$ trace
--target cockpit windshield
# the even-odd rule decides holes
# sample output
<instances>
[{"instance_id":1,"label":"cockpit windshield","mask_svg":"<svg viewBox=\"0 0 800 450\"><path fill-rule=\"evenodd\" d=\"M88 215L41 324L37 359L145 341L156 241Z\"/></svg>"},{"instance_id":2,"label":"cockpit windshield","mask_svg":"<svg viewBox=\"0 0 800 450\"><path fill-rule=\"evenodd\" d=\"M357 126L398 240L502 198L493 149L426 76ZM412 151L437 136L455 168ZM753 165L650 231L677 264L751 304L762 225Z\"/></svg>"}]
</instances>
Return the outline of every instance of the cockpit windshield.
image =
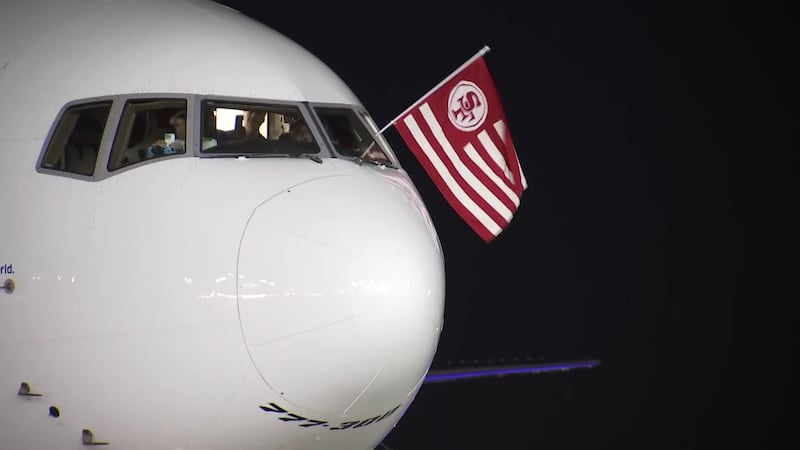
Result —
<instances>
[{"instance_id":1,"label":"cockpit windshield","mask_svg":"<svg viewBox=\"0 0 800 450\"><path fill-rule=\"evenodd\" d=\"M364 160L378 164L392 165L392 160L385 150L386 146L376 140L368 129L364 121L365 117L360 118L358 113L352 109L346 108L322 107L316 107L315 111L327 133L336 152L344 156L358 157Z\"/></svg>"},{"instance_id":2,"label":"cockpit windshield","mask_svg":"<svg viewBox=\"0 0 800 450\"><path fill-rule=\"evenodd\" d=\"M399 163L391 148L366 111L358 105L230 98L209 98L198 95L165 94L158 96L130 94L104 98L95 98L69 102L60 112L39 158L38 167L43 172L97 181L117 172L153 162L166 161L189 157L212 158L226 157L297 156L320 162L325 158L343 158L358 163L367 162L384 167L399 168Z\"/></svg>"},{"instance_id":3,"label":"cockpit windshield","mask_svg":"<svg viewBox=\"0 0 800 450\"><path fill-rule=\"evenodd\" d=\"M320 147L298 106L243 103L205 100L202 104L202 152L207 154L276 155L316 154L320 152Z\"/></svg>"}]
</instances>

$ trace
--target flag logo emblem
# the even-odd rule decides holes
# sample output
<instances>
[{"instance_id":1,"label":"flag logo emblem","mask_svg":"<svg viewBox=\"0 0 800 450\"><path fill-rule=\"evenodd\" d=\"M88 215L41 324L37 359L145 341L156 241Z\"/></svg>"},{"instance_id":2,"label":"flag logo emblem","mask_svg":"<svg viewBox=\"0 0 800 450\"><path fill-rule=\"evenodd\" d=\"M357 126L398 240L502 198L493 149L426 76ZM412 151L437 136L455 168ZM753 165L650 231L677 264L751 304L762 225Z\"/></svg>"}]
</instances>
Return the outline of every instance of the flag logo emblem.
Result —
<instances>
[{"instance_id":1,"label":"flag logo emblem","mask_svg":"<svg viewBox=\"0 0 800 450\"><path fill-rule=\"evenodd\" d=\"M449 119L454 126L460 130L467 132L475 130L481 126L486 119L488 102L484 93L475 83L464 80L456 84L450 92L448 104Z\"/></svg>"}]
</instances>

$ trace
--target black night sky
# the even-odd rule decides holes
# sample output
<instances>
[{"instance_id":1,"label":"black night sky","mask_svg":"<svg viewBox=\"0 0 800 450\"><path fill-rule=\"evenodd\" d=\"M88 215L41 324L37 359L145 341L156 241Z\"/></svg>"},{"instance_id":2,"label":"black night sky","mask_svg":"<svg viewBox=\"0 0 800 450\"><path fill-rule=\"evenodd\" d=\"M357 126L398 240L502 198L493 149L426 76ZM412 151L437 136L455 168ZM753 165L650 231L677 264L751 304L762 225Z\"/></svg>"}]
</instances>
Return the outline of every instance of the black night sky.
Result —
<instances>
[{"instance_id":1,"label":"black night sky","mask_svg":"<svg viewBox=\"0 0 800 450\"><path fill-rule=\"evenodd\" d=\"M797 321L788 311L797 298L791 278L788 216L798 203L787 195L793 175L798 125L793 99L798 78L789 68L797 58L796 35L787 9L761 2L738 6L671 2L656 6L640 2L487 2L480 4L418 2L286 4L226 0L226 4L282 32L322 59L350 86L382 127L486 44L493 48L485 57L500 93L521 162L530 186L510 227L487 246L450 208L393 128L385 133L429 207L443 245L448 279L445 326L434 365L493 358L600 359L603 365L591 370L424 385L408 412L385 442L392 450L497 448L566 449L601 448L674 449L797 447L795 371L789 369L797 358Z\"/></svg>"}]
</instances>

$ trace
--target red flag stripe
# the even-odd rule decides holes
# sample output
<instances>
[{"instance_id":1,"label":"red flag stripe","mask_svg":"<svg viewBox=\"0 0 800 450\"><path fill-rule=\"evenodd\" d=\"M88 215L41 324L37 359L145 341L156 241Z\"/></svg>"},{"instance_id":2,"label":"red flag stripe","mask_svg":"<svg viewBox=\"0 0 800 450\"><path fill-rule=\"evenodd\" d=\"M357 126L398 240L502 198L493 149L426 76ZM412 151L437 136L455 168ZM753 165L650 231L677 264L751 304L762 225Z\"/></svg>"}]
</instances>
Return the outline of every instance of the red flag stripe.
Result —
<instances>
[{"instance_id":1,"label":"red flag stripe","mask_svg":"<svg viewBox=\"0 0 800 450\"><path fill-rule=\"evenodd\" d=\"M516 171L519 179L514 182L519 184L517 188L520 193L527 188L527 181L522 170L517 156L515 147L509 134L508 128L503 121L498 121L493 124L494 129L501 138L503 145L510 149L507 156L511 159L510 164L516 165ZM520 185L522 189L518 189Z\"/></svg>"},{"instance_id":2,"label":"red flag stripe","mask_svg":"<svg viewBox=\"0 0 800 450\"><path fill-rule=\"evenodd\" d=\"M464 163L464 159L469 163L469 158L463 158L456 153L449 139L443 145L435 135L431 125L422 115L421 110L414 110L413 114L416 122L428 144L437 154L451 178L478 207L491 218L493 222L503 228L508 225L508 220L504 217L494 208L475 189L475 183L470 183L462 174L467 172L458 170L458 162ZM478 219L473 217L471 213L462 205L458 205L464 209L462 214L466 214L465 220L479 223ZM449 196L447 202L458 204L458 199L454 196ZM443 180L439 180L440 189L449 189ZM433 129L440 124L435 116L434 118ZM436 170L431 167L426 167L426 170ZM445 147L449 147L450 153L446 152ZM468 172L475 177L475 172Z\"/></svg>"},{"instance_id":3,"label":"red flag stripe","mask_svg":"<svg viewBox=\"0 0 800 450\"><path fill-rule=\"evenodd\" d=\"M475 134L475 140L467 143L465 146L465 152L470 149L470 158L476 157L483 161L484 166L492 174L491 178L498 182L489 181L490 176L486 176L486 182L489 187L495 191L496 195L508 205L510 209L516 211L521 193L508 177L511 176L503 167L503 163L496 161L498 155L492 151L492 144L496 147L502 144L497 136L492 136L488 139L484 138L483 142ZM490 136L485 131L481 131L485 136ZM483 145L484 141L487 145Z\"/></svg>"},{"instance_id":4,"label":"red flag stripe","mask_svg":"<svg viewBox=\"0 0 800 450\"><path fill-rule=\"evenodd\" d=\"M424 144L431 149L442 164L440 168L429 167L430 171L435 169L440 189L446 189L454 194L461 191L470 201L466 202L459 196L451 195L448 199L451 205L463 208L463 213L470 217L472 221L489 229L493 229L495 224L503 229L507 224L504 218L489 205L460 174L451 158L447 156L445 150L439 143L429 125L421 115L421 111L415 111L414 119L416 124L425 140ZM475 208L479 209L483 215L487 216L493 225L486 224L481 215L476 215Z\"/></svg>"},{"instance_id":5,"label":"red flag stripe","mask_svg":"<svg viewBox=\"0 0 800 450\"><path fill-rule=\"evenodd\" d=\"M495 165L499 168L501 173L505 176L507 184L512 185L514 184L514 176L510 169L505 161L505 157L493 141L486 130L483 130L477 134L478 141L481 143Z\"/></svg>"},{"instance_id":6,"label":"red flag stripe","mask_svg":"<svg viewBox=\"0 0 800 450\"><path fill-rule=\"evenodd\" d=\"M451 143L443 131L436 117L431 110L429 105L425 102L419 109L432 133L457 172L464 180L477 194L481 198L505 220L504 226L511 221L513 214L484 183L479 180L472 171L468 169L460 157L453 148Z\"/></svg>"},{"instance_id":7,"label":"red flag stripe","mask_svg":"<svg viewBox=\"0 0 800 450\"><path fill-rule=\"evenodd\" d=\"M520 203L520 198L513 190L509 188L507 182L502 179L492 168L486 160L481 156L476 148L470 143L465 146L464 149L469 158L492 183L496 188L502 192L505 196L514 206L509 209L516 210Z\"/></svg>"},{"instance_id":8,"label":"red flag stripe","mask_svg":"<svg viewBox=\"0 0 800 450\"><path fill-rule=\"evenodd\" d=\"M420 128L413 115L409 114L402 121L423 154L418 155L421 161L426 160L429 174L443 192L451 205L473 228L486 242L501 232L502 228L464 192L460 184L455 181L447 168Z\"/></svg>"},{"instance_id":9,"label":"red flag stripe","mask_svg":"<svg viewBox=\"0 0 800 450\"><path fill-rule=\"evenodd\" d=\"M514 192L516 197L520 197L522 191L518 189L518 178L513 166L509 165L509 161L504 151L500 149L506 149L506 145L503 135L500 131L504 128L502 120L494 123L495 135L491 135L485 129L478 134L478 139L481 143L488 156L490 156L496 171L504 176L505 181L504 185ZM513 148L510 153L514 153Z\"/></svg>"}]
</instances>

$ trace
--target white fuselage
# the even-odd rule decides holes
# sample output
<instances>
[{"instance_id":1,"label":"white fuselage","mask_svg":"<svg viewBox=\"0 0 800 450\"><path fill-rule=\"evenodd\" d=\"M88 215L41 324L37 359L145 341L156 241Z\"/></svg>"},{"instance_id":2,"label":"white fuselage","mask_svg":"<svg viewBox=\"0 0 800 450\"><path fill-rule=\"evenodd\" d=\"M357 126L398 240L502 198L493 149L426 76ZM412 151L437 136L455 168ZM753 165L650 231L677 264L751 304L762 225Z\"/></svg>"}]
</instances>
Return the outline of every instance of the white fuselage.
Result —
<instances>
[{"instance_id":1,"label":"white fuselage","mask_svg":"<svg viewBox=\"0 0 800 450\"><path fill-rule=\"evenodd\" d=\"M223 7L200 1L128 1L73 0L48 3L52 11L38 22L25 1L9 5L15 20L0 20L0 59L0 125L0 286L12 279L14 290L0 290L0 449L81 449L83 429L117 449L368 449L378 445L414 400L435 353L444 310L444 265L439 241L423 203L405 170L320 153L321 163L305 158L200 157L198 143L185 155L135 165L116 173L104 173L110 140L105 139L94 177L64 176L36 169L57 115L66 102L94 96L149 92L246 98L361 106L346 86L323 65L284 38ZM122 32L163 18L158 14L182 8L182 19L174 22L191 44L184 57L190 69L202 52L222 43L203 45L210 32L203 24L232 32L243 45L265 45L261 71L283 57L282 71L303 66L302 76L287 82L287 74L238 75L240 71L157 75L139 68L113 80L109 71L122 68L152 42L133 41L127 53L87 64L86 55L103 54L79 25L93 22L95 33ZM262 87L262 80L281 80L290 87ZM77 52L78 67L69 68L67 51ZM191 109L189 132L196 134L197 115ZM112 46L124 41L118 34L108 34ZM82 72L95 81L80 82ZM18 391L24 382L31 392Z\"/></svg>"},{"instance_id":2,"label":"white fuselage","mask_svg":"<svg viewBox=\"0 0 800 450\"><path fill-rule=\"evenodd\" d=\"M149 165L94 184L62 177L1 172L6 186L28 186L26 195L13 198L2 226L4 262L14 268L15 292L0 296L0 379L8 394L0 405L3 439L52 449L51 442L71 442L84 427L121 448L256 448L258 435L268 449L275 434L295 434L298 441L325 439L319 448L348 448L352 432L361 434L365 442L377 443L412 401L435 350L442 312L442 286L436 242L408 196L386 177L405 177L349 162L329 160L320 165L305 159L202 159L184 158ZM258 409L273 402L294 414L329 424L279 420L290 416ZM398 406L392 416L356 430L329 430L382 415ZM22 381L43 397L11 396ZM60 418L48 417L49 406L60 408ZM312 448L307 442L285 448Z\"/></svg>"}]
</instances>

